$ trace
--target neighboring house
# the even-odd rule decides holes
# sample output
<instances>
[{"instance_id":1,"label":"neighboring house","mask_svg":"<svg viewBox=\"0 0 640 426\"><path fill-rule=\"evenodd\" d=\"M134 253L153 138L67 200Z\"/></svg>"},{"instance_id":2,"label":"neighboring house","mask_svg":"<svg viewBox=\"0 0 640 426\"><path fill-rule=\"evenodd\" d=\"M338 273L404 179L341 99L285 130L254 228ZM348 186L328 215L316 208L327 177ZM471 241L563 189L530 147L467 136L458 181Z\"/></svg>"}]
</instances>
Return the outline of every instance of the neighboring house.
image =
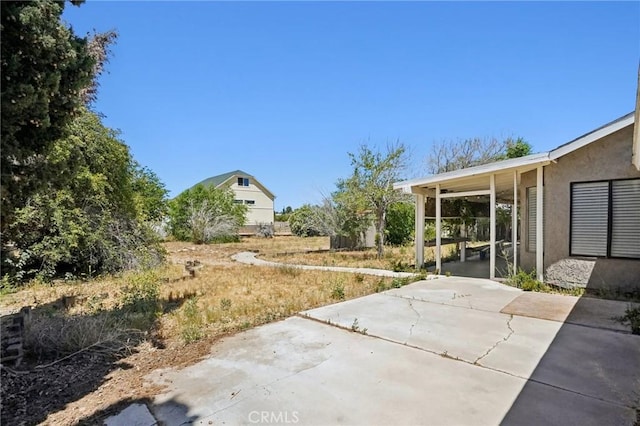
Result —
<instances>
[{"instance_id":1,"label":"neighboring house","mask_svg":"<svg viewBox=\"0 0 640 426\"><path fill-rule=\"evenodd\" d=\"M203 185L212 185L218 188L229 188L235 193L235 202L241 204L245 204L248 208L246 225L273 224L274 220L274 194L263 185L253 176L241 170L237 170L230 172L208 178L199 183Z\"/></svg>"},{"instance_id":2,"label":"neighboring house","mask_svg":"<svg viewBox=\"0 0 640 426\"><path fill-rule=\"evenodd\" d=\"M640 293L640 144L636 111L622 117L551 151L487 164L398 183L395 187L416 195L416 235L424 235L425 201L429 198L435 198L436 229L441 229L441 200L449 198L465 198L469 200L489 202L491 225L489 276L495 278L496 235L495 228L495 203L511 203L521 218L519 222L521 239L519 249L514 251L513 265L528 270L535 270L539 279L555 284ZM423 264L424 238L416 238L416 264ZM512 241L517 241L518 214L514 216ZM441 235L437 232L436 246L441 245ZM441 270L441 259L437 256L436 267Z\"/></svg>"}]
</instances>

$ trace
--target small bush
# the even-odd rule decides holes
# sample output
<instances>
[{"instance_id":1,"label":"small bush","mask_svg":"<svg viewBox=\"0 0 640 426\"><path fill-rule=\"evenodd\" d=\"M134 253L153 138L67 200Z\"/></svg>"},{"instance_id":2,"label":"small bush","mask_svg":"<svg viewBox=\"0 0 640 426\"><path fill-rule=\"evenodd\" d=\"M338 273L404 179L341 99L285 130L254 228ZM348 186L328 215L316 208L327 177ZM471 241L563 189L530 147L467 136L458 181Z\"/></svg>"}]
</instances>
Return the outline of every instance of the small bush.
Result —
<instances>
[{"instance_id":1,"label":"small bush","mask_svg":"<svg viewBox=\"0 0 640 426\"><path fill-rule=\"evenodd\" d=\"M387 290L388 288L383 279L379 280L374 289L376 293L382 292Z\"/></svg>"},{"instance_id":2,"label":"small bush","mask_svg":"<svg viewBox=\"0 0 640 426\"><path fill-rule=\"evenodd\" d=\"M517 273L512 275L508 277L506 283L517 288L519 288L525 291L549 291L549 287L536 279L535 271L533 271L528 273L520 268Z\"/></svg>"},{"instance_id":3,"label":"small bush","mask_svg":"<svg viewBox=\"0 0 640 426\"><path fill-rule=\"evenodd\" d=\"M205 334L204 331L204 322L202 313L199 307L197 298L191 297L184 305L180 321L180 333L184 343L188 344L199 340L203 338Z\"/></svg>"},{"instance_id":4,"label":"small bush","mask_svg":"<svg viewBox=\"0 0 640 426\"><path fill-rule=\"evenodd\" d=\"M409 264L404 262L400 259L401 260L392 260L390 263L391 269L395 272L405 272L410 270L411 268Z\"/></svg>"},{"instance_id":5,"label":"small bush","mask_svg":"<svg viewBox=\"0 0 640 426\"><path fill-rule=\"evenodd\" d=\"M629 305L625 311L625 315L616 319L623 324L629 324L631 328L632 334L640 335L640 306L636 307Z\"/></svg>"},{"instance_id":6,"label":"small bush","mask_svg":"<svg viewBox=\"0 0 640 426\"><path fill-rule=\"evenodd\" d=\"M344 285L340 282L336 282L333 287L331 293L331 297L336 300L344 300L345 298L345 292Z\"/></svg>"},{"instance_id":7,"label":"small bush","mask_svg":"<svg viewBox=\"0 0 640 426\"><path fill-rule=\"evenodd\" d=\"M25 333L25 349L31 354L39 358L48 358L71 354L83 350L88 350L105 354L116 355L129 350L144 338L145 332L133 329L129 323L130 318L111 314L102 314L94 316L66 316L49 314L33 315L31 322Z\"/></svg>"},{"instance_id":8,"label":"small bush","mask_svg":"<svg viewBox=\"0 0 640 426\"><path fill-rule=\"evenodd\" d=\"M400 288L412 282L413 281L409 278L395 278L392 280L391 287L394 288Z\"/></svg>"},{"instance_id":9,"label":"small bush","mask_svg":"<svg viewBox=\"0 0 640 426\"><path fill-rule=\"evenodd\" d=\"M151 271L147 271L139 273L131 274L128 280L128 284L123 287L122 292L122 298L121 302L123 310L133 312L151 314L157 314L160 310L160 304L159 295L160 291L159 284L159 278L155 272Z\"/></svg>"},{"instance_id":10,"label":"small bush","mask_svg":"<svg viewBox=\"0 0 640 426\"><path fill-rule=\"evenodd\" d=\"M223 311L228 311L231 309L232 303L231 299L226 298L222 298L220 302L220 306Z\"/></svg>"},{"instance_id":11,"label":"small bush","mask_svg":"<svg viewBox=\"0 0 640 426\"><path fill-rule=\"evenodd\" d=\"M282 274L287 275L293 277L297 277L301 274L301 270L302 269L291 266L285 265L281 265L283 266L279 266L279 270Z\"/></svg>"},{"instance_id":12,"label":"small bush","mask_svg":"<svg viewBox=\"0 0 640 426\"><path fill-rule=\"evenodd\" d=\"M258 225L256 233L257 236L265 238L273 238L275 234L274 226L271 224L269 224L262 223Z\"/></svg>"}]
</instances>

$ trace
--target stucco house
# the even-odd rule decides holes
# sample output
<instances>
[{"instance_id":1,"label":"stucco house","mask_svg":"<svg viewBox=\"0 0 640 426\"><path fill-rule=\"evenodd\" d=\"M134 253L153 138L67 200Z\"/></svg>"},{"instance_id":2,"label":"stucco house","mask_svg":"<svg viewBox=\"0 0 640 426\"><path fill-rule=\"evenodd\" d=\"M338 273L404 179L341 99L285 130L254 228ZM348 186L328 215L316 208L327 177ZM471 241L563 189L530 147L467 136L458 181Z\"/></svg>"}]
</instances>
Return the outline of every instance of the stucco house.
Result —
<instances>
[{"instance_id":1,"label":"stucco house","mask_svg":"<svg viewBox=\"0 0 640 426\"><path fill-rule=\"evenodd\" d=\"M488 267L490 279L495 279L497 249L496 244L496 203L509 203L516 214L512 215L512 241L519 241L513 253L512 266L535 271L538 279L559 285L578 286L628 292L640 292L640 139L637 123L638 114L637 110L550 151L397 183L395 187L416 196L416 265L423 265L424 245L425 202L430 198L435 199L436 237L436 268L441 271L441 222L442 200L456 198L489 203L491 236Z\"/></svg>"},{"instance_id":2,"label":"stucco house","mask_svg":"<svg viewBox=\"0 0 640 426\"><path fill-rule=\"evenodd\" d=\"M199 183L206 186L211 184L217 188L229 188L235 193L235 202L241 204L245 204L248 208L246 225L250 226L264 224L273 224L274 220L274 203L275 195L253 176L241 170L236 170L208 178Z\"/></svg>"}]
</instances>

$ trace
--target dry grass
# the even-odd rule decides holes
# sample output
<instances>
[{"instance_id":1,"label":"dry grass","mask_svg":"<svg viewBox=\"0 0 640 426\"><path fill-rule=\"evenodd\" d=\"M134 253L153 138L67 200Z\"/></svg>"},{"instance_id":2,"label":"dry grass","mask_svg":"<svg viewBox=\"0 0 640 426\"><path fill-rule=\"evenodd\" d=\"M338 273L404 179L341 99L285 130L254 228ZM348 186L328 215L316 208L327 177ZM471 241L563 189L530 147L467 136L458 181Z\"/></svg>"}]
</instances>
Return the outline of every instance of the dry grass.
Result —
<instances>
[{"instance_id":1,"label":"dry grass","mask_svg":"<svg viewBox=\"0 0 640 426\"><path fill-rule=\"evenodd\" d=\"M198 245L186 242L168 242L163 245L174 262L183 262L187 260L198 259L209 264L227 264L231 263L230 256L239 252L246 251L254 251L264 255L273 255L278 253L295 252L305 252L329 249L329 237L315 237L303 238L292 236L277 236L273 238L243 237L241 241L237 243L233 243L202 245Z\"/></svg>"},{"instance_id":2,"label":"dry grass","mask_svg":"<svg viewBox=\"0 0 640 426\"><path fill-rule=\"evenodd\" d=\"M349 299L362 296L390 286L391 279L354 274L308 271L285 267L279 268L262 267L243 265L218 265L204 267L195 279L181 281L165 285L162 289L162 298L166 300L186 294L194 294L194 298L180 309L162 318L162 328L163 336L175 341L177 336L186 342L197 340L205 336L213 336L244 329L290 316L300 311L340 301L343 293L342 298Z\"/></svg>"},{"instance_id":3,"label":"dry grass","mask_svg":"<svg viewBox=\"0 0 640 426\"><path fill-rule=\"evenodd\" d=\"M264 259L282 263L310 265L354 267L395 270L399 265L407 268L415 263L415 256L413 247L385 247L384 257L380 259L377 258L377 254L375 249L370 249L354 251L334 251L315 253L290 253L286 254L272 253L262 254L260 257ZM434 261L435 257L435 247L427 247L425 250L425 262ZM443 258L451 255L455 250L455 245L447 245L443 247Z\"/></svg>"},{"instance_id":4,"label":"dry grass","mask_svg":"<svg viewBox=\"0 0 640 426\"><path fill-rule=\"evenodd\" d=\"M307 271L286 267L261 267L239 264L230 260L230 256L240 251L257 251L271 256L284 252L328 249L328 238L309 238L281 237L272 239L248 238L239 243L204 245L176 242L165 244L171 261L144 278L156 282L159 305L158 315L152 325L154 334L168 345L179 345L206 337L213 337L288 317L300 311L376 292L390 287L393 280L357 274ZM102 318L96 316L111 313L121 315L123 307L132 296L132 283L140 281L141 274L129 273L119 277L104 277L85 282L57 282L53 285L38 283L32 283L15 293L4 295L0 300L0 309L4 312L17 311L23 306L34 306L34 317L57 317L66 328L70 324L82 324L77 319L85 317L87 321L100 322ZM184 261L199 259L204 265L193 279L185 277ZM346 263L366 266L361 259L364 252L356 252L357 260L348 262L346 253L341 253ZM327 252L325 257L336 254Z\"/></svg>"}]
</instances>

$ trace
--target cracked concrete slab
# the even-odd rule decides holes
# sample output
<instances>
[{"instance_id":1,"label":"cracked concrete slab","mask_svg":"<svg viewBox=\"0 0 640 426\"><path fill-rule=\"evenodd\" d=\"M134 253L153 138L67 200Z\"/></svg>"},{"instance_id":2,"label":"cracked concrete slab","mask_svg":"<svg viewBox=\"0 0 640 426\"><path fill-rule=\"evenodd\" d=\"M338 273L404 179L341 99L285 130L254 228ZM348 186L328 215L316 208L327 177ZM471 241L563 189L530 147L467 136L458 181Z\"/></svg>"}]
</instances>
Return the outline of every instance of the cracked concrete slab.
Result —
<instances>
[{"instance_id":1,"label":"cracked concrete slab","mask_svg":"<svg viewBox=\"0 0 640 426\"><path fill-rule=\"evenodd\" d=\"M164 371L162 377L155 373L153 378L169 385L168 391L156 398L153 411L158 420L167 424L180 424L187 420L195 424L253 424L265 413L280 419L271 423L283 424L286 416L292 423L325 425L334 424L362 425L381 424L498 424L508 411L513 399L524 385L524 380L448 359L443 357L308 320L294 317L284 321L257 328L224 340L216 346L211 358L181 371ZM472 392L475 397L460 399L466 392Z\"/></svg>"},{"instance_id":2,"label":"cracked concrete slab","mask_svg":"<svg viewBox=\"0 0 640 426\"><path fill-rule=\"evenodd\" d=\"M472 279L460 277L442 277L436 280L422 281L397 289L389 290L387 294L419 300L448 305L495 312L499 312L502 308L522 294L521 290L486 279Z\"/></svg>"},{"instance_id":3,"label":"cracked concrete slab","mask_svg":"<svg viewBox=\"0 0 640 426\"><path fill-rule=\"evenodd\" d=\"M630 406L640 407L640 336L600 329L569 324L558 326L551 321L537 320L521 317L515 317L513 326L517 331L506 343L495 348L481 363L484 366L504 371L524 377L528 377L532 380L611 402L615 402ZM549 335L541 336L544 328L557 329L552 340L547 345L543 343Z\"/></svg>"},{"instance_id":4,"label":"cracked concrete slab","mask_svg":"<svg viewBox=\"0 0 640 426\"><path fill-rule=\"evenodd\" d=\"M509 315L425 302L421 300L394 296L388 293L382 293L302 312L300 315L331 324L350 329L356 320L360 330L365 330L368 335L415 347L435 353L461 359L472 363L488 351L498 341L502 341L510 332L507 323L510 319ZM416 321L421 318L426 320Z\"/></svg>"},{"instance_id":5,"label":"cracked concrete slab","mask_svg":"<svg viewBox=\"0 0 640 426\"><path fill-rule=\"evenodd\" d=\"M524 292L503 308L500 312L511 314L549 320L600 328L623 331L627 331L628 327L615 319L624 316L627 306L639 306L639 304L585 297L529 292Z\"/></svg>"},{"instance_id":6,"label":"cracked concrete slab","mask_svg":"<svg viewBox=\"0 0 640 426\"><path fill-rule=\"evenodd\" d=\"M153 382L166 385L166 392L157 396L149 408L161 424L253 424L257 423L321 425L340 424L419 424L458 425L527 424L634 425L640 403L640 337L612 330L502 313L501 309L523 293L485 280L443 278L312 310L298 316L252 329L224 339L213 345L211 357L182 370L158 370L147 377Z\"/></svg>"}]
</instances>

